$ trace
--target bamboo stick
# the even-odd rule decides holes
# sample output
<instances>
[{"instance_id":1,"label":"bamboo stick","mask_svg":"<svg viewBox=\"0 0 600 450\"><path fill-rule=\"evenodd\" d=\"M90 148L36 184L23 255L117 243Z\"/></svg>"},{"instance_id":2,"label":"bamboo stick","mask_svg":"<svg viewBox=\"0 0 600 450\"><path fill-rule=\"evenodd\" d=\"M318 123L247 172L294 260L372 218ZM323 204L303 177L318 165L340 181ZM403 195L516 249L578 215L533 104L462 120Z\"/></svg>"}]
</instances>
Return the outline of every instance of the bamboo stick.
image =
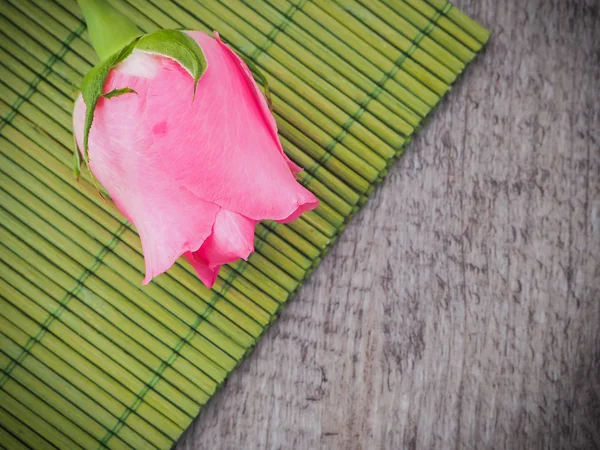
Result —
<instances>
[{"instance_id":1,"label":"bamboo stick","mask_svg":"<svg viewBox=\"0 0 600 450\"><path fill-rule=\"evenodd\" d=\"M274 262L277 266L282 268L285 272L296 280L301 281L304 279L305 274L305 270L288 257L272 246L271 246L257 236L255 236L255 248L260 245L261 252L257 254L269 261Z\"/></svg>"},{"instance_id":2,"label":"bamboo stick","mask_svg":"<svg viewBox=\"0 0 600 450\"><path fill-rule=\"evenodd\" d=\"M420 51L426 54L441 67L439 72L432 72L443 81L444 87L436 83L431 84L427 81L425 84L432 87L437 84L435 91L439 94L444 94L464 68L464 64L450 52L433 40L429 35L429 28L419 30L402 17L394 14L391 10L381 3L370 2L363 0L356 0L360 5L346 9L356 17L363 19L365 24L374 30L397 48L404 51L410 51L413 45L418 45ZM394 18L394 23L389 23L390 18Z\"/></svg>"},{"instance_id":3,"label":"bamboo stick","mask_svg":"<svg viewBox=\"0 0 600 450\"><path fill-rule=\"evenodd\" d=\"M385 90L405 107L396 113L414 127L419 124L420 118L424 116L429 108L421 99L395 79L394 74L395 69L402 73L402 68L395 65L378 53L373 51L345 29L341 27L319 8L306 2L301 10L296 8L294 16L294 23L319 40L320 44L333 52L349 64L356 70L369 78L379 86L385 85ZM281 13L285 14L294 5L284 0L269 0L269 4L275 8ZM352 46L348 43L352 41Z\"/></svg>"},{"instance_id":4,"label":"bamboo stick","mask_svg":"<svg viewBox=\"0 0 600 450\"><path fill-rule=\"evenodd\" d=\"M0 63L4 68L3 70L14 72L21 80L35 80L37 75L36 73L21 61L9 53L2 47L0 47ZM70 98L62 93L59 89L55 88L50 82L46 81L47 82L39 83L36 87L36 91L48 98L61 107L65 111L69 110L67 108L72 107L72 102ZM31 82L26 82L29 88L32 89ZM8 43L10 47L10 42L3 41L3 45ZM32 61L37 62L32 57ZM25 55L29 57L31 55Z\"/></svg>"},{"instance_id":5,"label":"bamboo stick","mask_svg":"<svg viewBox=\"0 0 600 450\"><path fill-rule=\"evenodd\" d=\"M259 4L245 0L244 3L270 22L272 26L278 26L282 23L286 23L285 34L276 36L281 46L285 48L293 48L294 54L305 64L313 64L321 76L333 81L341 78L348 80L361 89L362 93L368 95L370 98L368 107L373 109L373 113L381 120L398 133L408 137L415 129L401 117L408 112L401 100L393 98L389 93L350 66L347 62L335 54L327 50L325 46L309 33L293 22L289 21L285 15L266 2ZM298 45L304 47L307 51L298 51ZM294 39L294 44L288 43L290 39Z\"/></svg>"},{"instance_id":6,"label":"bamboo stick","mask_svg":"<svg viewBox=\"0 0 600 450\"><path fill-rule=\"evenodd\" d=\"M84 423L83 428L85 431L95 430L95 437L100 438L118 422L118 418L113 417L105 426L93 426L89 423ZM85 415L76 411L64 403L66 400L57 398L53 396L53 403L60 403L62 406L57 407L56 409L63 412L63 414L68 415L74 414L73 419L78 423L85 419ZM20 369L19 360L26 361L29 356L21 357L27 351L21 348L21 354L15 358L15 366L10 375L6 374L7 377L17 378L21 383L26 375L18 377L14 373ZM170 422L166 421L162 421L162 425L161 432L172 438L174 433L176 439L179 428L170 426ZM32 391L39 395L44 388L39 387ZM124 436L131 435L129 427L124 429ZM30 316L35 313L35 309L28 309L27 312ZM52 323L53 334L56 333L57 324ZM50 390L46 394L51 395ZM97 408L90 410L95 412ZM17 302L13 301L13 304Z\"/></svg>"},{"instance_id":7,"label":"bamboo stick","mask_svg":"<svg viewBox=\"0 0 600 450\"><path fill-rule=\"evenodd\" d=\"M28 407L76 441L81 447L88 448L94 447L107 430L99 425L96 421L81 413L74 411L72 405L54 392L47 389L44 385L24 371L20 371L17 378L10 377L3 387L4 391L9 392L13 398ZM0 352L0 364L7 365L11 360ZM116 443L120 448L132 448L119 439Z\"/></svg>"},{"instance_id":8,"label":"bamboo stick","mask_svg":"<svg viewBox=\"0 0 600 450\"><path fill-rule=\"evenodd\" d=\"M306 256L311 254L312 248L305 252L296 247L304 247L300 245L291 244L286 240L263 225L259 224L256 229L255 234L260 238L264 240L268 239L269 241L273 243L275 248L287 255L297 263L301 268L305 270L312 265L312 261L309 256ZM279 231L287 229L284 226ZM304 238L298 237L298 242Z\"/></svg>"},{"instance_id":9,"label":"bamboo stick","mask_svg":"<svg viewBox=\"0 0 600 450\"><path fill-rule=\"evenodd\" d=\"M75 448L93 448L97 443L97 439L90 435L83 429L77 426L74 422L45 402L40 400L38 396L33 394L18 383L11 380L6 385L2 393L6 393L30 411L35 411L35 414L52 426L75 443Z\"/></svg>"},{"instance_id":10,"label":"bamboo stick","mask_svg":"<svg viewBox=\"0 0 600 450\"><path fill-rule=\"evenodd\" d=\"M425 0L439 10L443 12L447 17L461 28L477 39L481 44L485 44L490 36L490 32L481 25L473 20L460 10L454 7L449 8L448 5L451 2L444 0Z\"/></svg>"},{"instance_id":11,"label":"bamboo stick","mask_svg":"<svg viewBox=\"0 0 600 450\"><path fill-rule=\"evenodd\" d=\"M98 275L93 274L87 278L85 282L90 294L81 298L95 306L93 302L101 302L104 308L95 307L97 311L101 313L111 305L122 314L119 323L123 329L127 328L136 336L141 337L137 341L142 343L164 361L168 360L181 339L160 325L154 318L161 316L143 314L130 303L122 300L126 299L119 292L113 289L107 290L104 285L97 281L103 274L96 268ZM190 380L195 380L202 389L209 394L213 393L226 374L225 370L219 367L197 350L190 346L184 346L179 351L182 357L175 360L180 366L178 370ZM92 263L75 264L64 259L66 255L47 241L42 241L24 226L9 216L4 219L3 226L11 226L11 232L18 232L22 236L36 240L36 249L51 261L59 257L63 268L73 277L73 282L77 283L77 277L86 267L90 267ZM14 251L19 250L23 251L23 245L19 243L3 229L0 232L10 244ZM167 399L177 394L169 386L160 384L158 390L165 390L164 395ZM182 401L176 406L181 406L186 403ZM194 407L190 406L192 412ZM132 318L136 319L135 323Z\"/></svg>"},{"instance_id":12,"label":"bamboo stick","mask_svg":"<svg viewBox=\"0 0 600 450\"><path fill-rule=\"evenodd\" d=\"M360 199L360 195L348 186L347 182L329 170L320 162L301 150L284 136L280 136L280 139L287 155L295 162L303 168L309 176L321 182L325 188L331 190L337 197L332 197L328 203L344 216L349 213ZM326 154L321 152L320 157Z\"/></svg>"},{"instance_id":13,"label":"bamboo stick","mask_svg":"<svg viewBox=\"0 0 600 450\"><path fill-rule=\"evenodd\" d=\"M269 260L265 258L259 253L253 253L250 257L248 262L242 260L238 260L229 264L229 267L239 272L246 272L249 279L256 280L260 287L270 292L272 289L278 291L282 289L285 291L284 297L287 298L290 292L294 291L299 285L298 281L287 274L282 270L273 265ZM271 275L266 276L266 272L261 273L255 266L264 267L270 267ZM248 264L252 260L253 265ZM263 282L263 277L266 277Z\"/></svg>"},{"instance_id":14,"label":"bamboo stick","mask_svg":"<svg viewBox=\"0 0 600 450\"><path fill-rule=\"evenodd\" d=\"M105 377L110 377L128 389L132 394L136 395L143 389L146 382L141 380L128 370L121 366L110 357L103 354L88 342L63 326L57 321L51 322L51 331L41 326L49 316L33 304L28 304L27 315L13 303L19 301L13 298L7 299L2 295L3 316L12 323L30 334L32 342L55 342L60 341L69 343L70 347L84 353L86 358L97 367L102 369ZM187 415L186 409L197 411L197 406L188 398L177 392L171 387L161 384L157 384L157 390L150 390L146 396L149 405L153 407L152 422L156 425L160 425L159 430L167 436L183 431L188 420L195 415ZM167 397L158 391L166 392ZM155 413L160 410L160 414ZM152 378L148 377L148 381Z\"/></svg>"},{"instance_id":15,"label":"bamboo stick","mask_svg":"<svg viewBox=\"0 0 600 450\"><path fill-rule=\"evenodd\" d=\"M58 91L61 95L52 98L60 105L64 105L68 109L72 103L71 95L65 93L75 92L75 85L69 82L54 71L54 66L59 63L53 64L52 70L48 70L46 62L40 59L40 55L36 56L35 48L36 44L29 38L25 41L15 41L13 36L6 34L4 29L0 28L0 47L9 55L11 60L16 60L21 64L34 73L34 75L24 79L31 80L41 79L43 73L43 83L38 84L46 84L52 89ZM3 64L7 64L7 59L2 59ZM22 45L28 46L29 50L25 50ZM12 56L18 54L18 60Z\"/></svg>"},{"instance_id":16,"label":"bamboo stick","mask_svg":"<svg viewBox=\"0 0 600 450\"><path fill-rule=\"evenodd\" d=\"M456 38L473 52L477 52L482 47L481 43L453 21L445 16L441 16L437 22L438 26L446 31ZM426 17L434 17L437 12L436 8L424 1L418 0L403 0Z\"/></svg>"},{"instance_id":17,"label":"bamboo stick","mask_svg":"<svg viewBox=\"0 0 600 450\"><path fill-rule=\"evenodd\" d=\"M74 406L79 411L95 420L104 427L105 431L111 428L118 418L110 413L100 405L49 368L30 355L20 362L11 373L11 377L16 380L24 379L26 386L35 393L35 384L26 381L34 378L45 385L41 389L49 389L70 402L72 406L63 407L62 412L69 412ZM133 449L153 446L125 424L117 437ZM16 363L23 349L7 338L0 336L0 351L10 358L11 362Z\"/></svg>"},{"instance_id":18,"label":"bamboo stick","mask_svg":"<svg viewBox=\"0 0 600 450\"><path fill-rule=\"evenodd\" d=\"M379 4L383 13L383 18L387 18L389 24L393 26L396 20L401 17L406 19L408 22L421 31L427 31L428 36L441 46L457 57L464 65L473 59L475 53L442 28L432 23L429 18L424 16L420 13L404 0L382 0Z\"/></svg>"},{"instance_id":19,"label":"bamboo stick","mask_svg":"<svg viewBox=\"0 0 600 450\"><path fill-rule=\"evenodd\" d=\"M84 375L95 382L125 404L123 411L135 402L136 394L130 393L125 386L127 380L110 378L97 367L92 365L76 351L51 334L46 334L41 342L31 348L31 352L38 354L49 350L55 353L59 352L67 362ZM167 418L162 414L166 411L161 405L162 412L157 411L150 403L150 396L146 394L145 401L136 410L137 415L153 425L153 427L144 426L144 437L151 442L164 446L169 440L168 436L163 432L165 428L170 429L173 417ZM12 321L0 315L1 332L11 337L17 331L29 338L37 332L39 325L34 322L18 310L11 308ZM181 425L187 424L192 419L188 417ZM0 303L5 304L5 300L0 297ZM132 413L129 418L133 417Z\"/></svg>"},{"instance_id":20,"label":"bamboo stick","mask_svg":"<svg viewBox=\"0 0 600 450\"><path fill-rule=\"evenodd\" d=\"M29 450L29 447L23 442L1 426L0 427L0 445L3 449L8 450ZM2 421L2 411L0 414L0 423L4 423ZM7 426L11 429L10 424L6 424L3 426Z\"/></svg>"},{"instance_id":21,"label":"bamboo stick","mask_svg":"<svg viewBox=\"0 0 600 450\"><path fill-rule=\"evenodd\" d=\"M118 315L114 309L109 303L85 289L85 294L79 297L89 306L109 320L113 318L112 322L118 324L126 332L135 337L140 337L136 341L147 345L148 341L147 333L142 332L124 317ZM6 235L7 243L14 252L20 251L24 252L36 260L30 249L24 247L22 243L16 242L14 238ZM208 380L203 374L194 380L204 391L210 394L214 391L215 386L214 382ZM189 364L185 363L181 359L177 359L173 368L183 374L188 374L188 377L193 379L188 373L198 370L190 368ZM64 275L50 268L43 267L43 273L47 275L56 278L63 286L63 281ZM177 394L169 385L164 386L160 385L158 390L169 398ZM160 354L165 353L164 361L169 357L168 348L156 348L151 345L151 352ZM194 408L183 400L177 407L188 408L193 417ZM155 366L152 370L157 370L159 366ZM129 340L128 342L119 345L129 344ZM4 236L4 231L0 230ZM71 280L66 280L67 283Z\"/></svg>"},{"instance_id":22,"label":"bamboo stick","mask_svg":"<svg viewBox=\"0 0 600 450\"><path fill-rule=\"evenodd\" d=\"M440 98L440 94L436 93L434 89L424 84L418 79L426 75L426 70L406 54L388 46L384 47L380 45L380 40L374 32L370 30L333 2L319 2L318 4L306 3L302 10L307 14L313 16L323 23L335 30L335 34L349 39L354 45L368 48L369 56L375 63L384 67L391 64L400 66L403 70L397 70L394 79L411 92L426 105L428 109L436 105ZM421 55L422 51L416 47L411 56L426 59L428 55ZM432 60L432 64L440 64Z\"/></svg>"},{"instance_id":23,"label":"bamboo stick","mask_svg":"<svg viewBox=\"0 0 600 450\"><path fill-rule=\"evenodd\" d=\"M271 221L262 221L257 227L257 229L266 229L271 233L277 233L281 238L285 240L312 260L316 259L320 255L321 251L318 247L305 237L296 232L291 226L283 226Z\"/></svg>"},{"instance_id":24,"label":"bamboo stick","mask_svg":"<svg viewBox=\"0 0 600 450\"><path fill-rule=\"evenodd\" d=\"M41 449L49 447L49 443L57 448L65 448L74 449L79 447L76 443L55 428L44 420L37 414L24 406L4 391L0 391L0 417L3 424L7 424L10 428L16 432L19 438L28 444L34 445Z\"/></svg>"},{"instance_id":25,"label":"bamboo stick","mask_svg":"<svg viewBox=\"0 0 600 450\"><path fill-rule=\"evenodd\" d=\"M82 303L78 297L72 296L65 306L61 301L66 293L60 291L53 296L39 292L48 289L56 291L59 286L18 257L9 249L5 249L9 257L3 257L6 261L0 263L6 269L6 273L0 282L7 292L11 292L13 297L9 301L20 299L27 304L26 297L51 314L55 311L61 311L59 320L61 324L60 329L65 330L62 324L85 339L116 362L125 367L142 381L150 379L155 368L160 366L162 362L133 339L93 310ZM172 373L169 384L179 391L183 391L199 404L204 404L208 399L208 394L196 385L177 373ZM9 270L8 265L17 261L20 265L20 271ZM36 297L28 296L25 291L37 291ZM25 278L24 275L33 275L42 279Z\"/></svg>"},{"instance_id":26,"label":"bamboo stick","mask_svg":"<svg viewBox=\"0 0 600 450\"><path fill-rule=\"evenodd\" d=\"M440 96L446 93L450 85L455 79L455 75L448 67L443 64L444 57L451 57L451 55L445 55L443 49L435 49L442 53L442 58L434 58L427 50L431 50L429 41L423 42L427 38L420 34L407 38L389 27L374 15L370 14L361 5L357 4L344 8L344 4L337 4L333 7L327 3L322 3L321 7L331 14L340 14L343 10L345 14L334 16L342 23L350 25L363 25L356 27L351 27L366 41L372 45L376 43L378 35L382 37L387 37L389 42L404 55L404 58L388 51L384 46L381 51L392 61L402 60L402 67L419 83L409 87L422 96L422 86Z\"/></svg>"},{"instance_id":27,"label":"bamboo stick","mask_svg":"<svg viewBox=\"0 0 600 450\"><path fill-rule=\"evenodd\" d=\"M64 43L71 34L76 32L76 30L72 30L60 32L58 36L53 35L51 31L56 31L56 27L52 27L53 21L43 21L43 15L38 15L33 17L17 8L12 4L5 2L2 13L6 17L10 17L10 20L13 25L24 31L35 29L36 30L34 39L41 44L41 46L49 50L53 55L60 54L65 47ZM83 73L87 73L98 61L97 58L90 61L81 54L74 51L65 51L61 58L66 64L75 69L81 68ZM80 47L84 42L77 43L75 39L69 43L68 48ZM41 26L34 21L39 18L45 24ZM50 32L48 29L50 25Z\"/></svg>"},{"instance_id":28,"label":"bamboo stick","mask_svg":"<svg viewBox=\"0 0 600 450\"><path fill-rule=\"evenodd\" d=\"M10 3L10 7L6 9L6 13L12 17L20 17L13 12L19 10L22 14L43 27L51 36L55 36L57 41L64 42L68 39L69 35L78 28L79 24L71 29L68 28L58 21L48 20L48 12L53 9L53 3L47 2L43 11L39 6L33 2L25 2L12 0L8 0ZM69 49L83 59L87 49L83 41L79 40L73 40L69 45Z\"/></svg>"},{"instance_id":29,"label":"bamboo stick","mask_svg":"<svg viewBox=\"0 0 600 450\"><path fill-rule=\"evenodd\" d=\"M88 378L81 372L77 370L41 344L30 349L29 356L19 363L24 367L32 367L34 372L44 375L49 375L48 369L72 383L75 387L100 404L112 415L111 423L118 418L128 403L121 403L120 399L114 397L114 391L109 392L104 390L92 380ZM122 429L123 436L132 436L135 443L139 443L135 448L145 448L151 445L146 439L156 432L153 425L141 416L139 410L129 416L128 422ZM0 334L0 343L3 350L11 348L16 354L17 359L21 353L23 347L29 338L27 334L8 321L4 321ZM38 362L44 366L39 367Z\"/></svg>"},{"instance_id":30,"label":"bamboo stick","mask_svg":"<svg viewBox=\"0 0 600 450\"><path fill-rule=\"evenodd\" d=\"M50 36L42 36L37 39L33 39L14 23L10 21L7 17L3 15L4 11L0 12L0 29L16 43L27 41L28 52L42 61L49 60L52 56L42 56L47 54L52 55L57 54L61 52L61 48L49 49L40 43L39 39L46 40ZM91 68L89 64L85 63L81 64L81 60L77 57L74 62L67 52L64 59L58 59L52 66L52 70L63 78L68 84L79 85L82 78L80 74L71 64L79 65L83 67L83 74ZM31 27L36 25L26 21L25 26Z\"/></svg>"},{"instance_id":31,"label":"bamboo stick","mask_svg":"<svg viewBox=\"0 0 600 450\"><path fill-rule=\"evenodd\" d=\"M332 236L336 233L337 227L332 222L338 222L338 220L334 219L334 214L328 214L331 219L331 223L325 216L327 211L331 212L331 209L324 203L318 206L315 210L303 212L302 217L307 224L327 238ZM338 225L342 224L344 219L340 220Z\"/></svg>"},{"instance_id":32,"label":"bamboo stick","mask_svg":"<svg viewBox=\"0 0 600 450\"><path fill-rule=\"evenodd\" d=\"M373 168L360 162L341 144L336 140L332 141L328 134L308 124L304 124L296 118L291 108L287 108L285 104L278 104L274 112L281 136L288 140L325 167L337 174L358 194L363 194L371 187L370 183L376 179L379 173ZM310 129L310 134L299 130Z\"/></svg>"}]
</instances>

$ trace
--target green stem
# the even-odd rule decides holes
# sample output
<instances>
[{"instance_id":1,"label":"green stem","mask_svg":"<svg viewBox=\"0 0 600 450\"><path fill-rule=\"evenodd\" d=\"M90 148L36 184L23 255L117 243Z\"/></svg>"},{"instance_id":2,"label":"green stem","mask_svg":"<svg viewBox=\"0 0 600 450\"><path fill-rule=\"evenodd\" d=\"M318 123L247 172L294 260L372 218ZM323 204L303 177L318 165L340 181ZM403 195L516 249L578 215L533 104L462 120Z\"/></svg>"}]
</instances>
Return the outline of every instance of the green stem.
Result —
<instances>
[{"instance_id":1,"label":"green stem","mask_svg":"<svg viewBox=\"0 0 600 450\"><path fill-rule=\"evenodd\" d=\"M92 44L101 61L104 60L124 47L136 38L143 35L133 21L110 5L107 0L77 0L85 19Z\"/></svg>"}]
</instances>

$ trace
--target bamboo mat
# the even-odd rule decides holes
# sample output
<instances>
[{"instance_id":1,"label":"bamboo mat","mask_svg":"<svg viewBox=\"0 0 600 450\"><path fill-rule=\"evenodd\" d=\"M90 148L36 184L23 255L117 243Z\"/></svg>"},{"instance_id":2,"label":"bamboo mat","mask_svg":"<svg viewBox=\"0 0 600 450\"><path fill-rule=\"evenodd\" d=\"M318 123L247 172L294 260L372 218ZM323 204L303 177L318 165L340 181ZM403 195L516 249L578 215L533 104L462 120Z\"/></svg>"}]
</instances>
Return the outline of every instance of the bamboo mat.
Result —
<instances>
[{"instance_id":1,"label":"bamboo mat","mask_svg":"<svg viewBox=\"0 0 600 450\"><path fill-rule=\"evenodd\" d=\"M161 28L218 30L225 41L255 62L269 79L282 144L290 158L306 169L298 178L321 200L321 206L287 226L265 221L256 230L256 252L250 259L223 267L213 290L205 289L187 263L181 263L142 288L143 259L138 235L112 204L103 202L85 175L76 183L71 174L71 110L81 78L97 61L75 0L0 0L0 386L0 446L6 449L33 448L170 448L230 373L247 356L265 330L313 270L428 115L487 40L490 34L445 0L331 0L205 1L115 0L113 4L133 18L145 33Z\"/></svg>"}]
</instances>

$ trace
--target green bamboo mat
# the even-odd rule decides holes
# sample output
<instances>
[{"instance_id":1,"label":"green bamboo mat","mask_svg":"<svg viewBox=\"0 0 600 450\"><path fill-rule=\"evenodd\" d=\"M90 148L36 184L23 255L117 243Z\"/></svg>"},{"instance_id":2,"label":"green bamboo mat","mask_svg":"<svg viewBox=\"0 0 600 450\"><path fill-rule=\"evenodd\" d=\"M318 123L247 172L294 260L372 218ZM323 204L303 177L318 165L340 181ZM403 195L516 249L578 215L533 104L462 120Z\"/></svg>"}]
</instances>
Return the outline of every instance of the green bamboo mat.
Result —
<instances>
[{"instance_id":1,"label":"green bamboo mat","mask_svg":"<svg viewBox=\"0 0 600 450\"><path fill-rule=\"evenodd\" d=\"M254 61L269 78L282 143L289 157L306 169L298 178L322 201L320 207L287 226L265 221L256 229L256 251L249 261L224 266L212 291L204 287L183 261L142 289L143 258L138 236L112 204L103 202L86 176L78 183L71 176L71 109L81 78L97 61L75 0L0 0L0 395L0 448L169 448L246 355L325 254L436 104L488 39L488 32L444 0L237 1L147 0L113 1L114 6L128 13L146 33L160 28L217 29L227 43Z\"/></svg>"}]
</instances>

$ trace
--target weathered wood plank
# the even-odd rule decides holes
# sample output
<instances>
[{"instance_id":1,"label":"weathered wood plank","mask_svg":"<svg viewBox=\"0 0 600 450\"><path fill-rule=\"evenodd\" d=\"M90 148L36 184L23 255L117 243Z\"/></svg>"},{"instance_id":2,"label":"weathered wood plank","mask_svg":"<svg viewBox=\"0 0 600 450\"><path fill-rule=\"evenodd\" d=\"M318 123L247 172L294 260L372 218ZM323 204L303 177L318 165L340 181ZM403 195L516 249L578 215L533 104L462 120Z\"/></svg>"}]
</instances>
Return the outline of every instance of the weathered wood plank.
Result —
<instances>
[{"instance_id":1,"label":"weathered wood plank","mask_svg":"<svg viewBox=\"0 0 600 450\"><path fill-rule=\"evenodd\" d=\"M486 53L472 66L352 224L303 290L263 339L252 357L236 372L179 443L177 449L224 448L478 448L600 448L600 15L597 1L566 1L462 0L456 4L494 32Z\"/></svg>"}]
</instances>

